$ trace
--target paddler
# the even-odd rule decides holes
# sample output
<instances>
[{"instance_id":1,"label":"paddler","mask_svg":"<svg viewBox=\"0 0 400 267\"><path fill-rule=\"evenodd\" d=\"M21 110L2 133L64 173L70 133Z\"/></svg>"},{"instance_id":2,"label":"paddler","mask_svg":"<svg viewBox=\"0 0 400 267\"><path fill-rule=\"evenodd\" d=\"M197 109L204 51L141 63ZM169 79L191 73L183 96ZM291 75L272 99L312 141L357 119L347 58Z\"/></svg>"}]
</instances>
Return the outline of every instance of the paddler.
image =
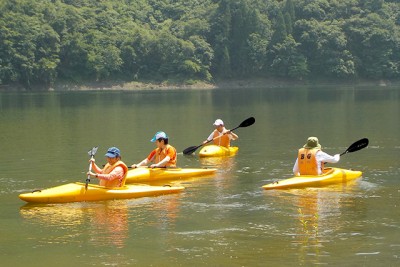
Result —
<instances>
[{"instance_id":1,"label":"paddler","mask_svg":"<svg viewBox=\"0 0 400 267\"><path fill-rule=\"evenodd\" d=\"M156 144L156 148L148 155L148 157L143 160L139 163L130 165L132 168L136 168L140 166L145 166L151 162L154 163L150 165L151 168L162 167L176 167L177 159L177 153L175 148L169 144L169 139L166 133L162 131L158 131L153 137L150 141Z\"/></svg>"},{"instance_id":2,"label":"paddler","mask_svg":"<svg viewBox=\"0 0 400 267\"><path fill-rule=\"evenodd\" d=\"M213 140L214 145L222 146L227 148L231 146L230 145L231 140L235 140L239 138L235 133L228 130L224 127L224 123L221 119L217 119L212 125L216 128L215 129L203 143L204 144Z\"/></svg>"},{"instance_id":3,"label":"paddler","mask_svg":"<svg viewBox=\"0 0 400 267\"><path fill-rule=\"evenodd\" d=\"M326 153L321 150L321 146L317 137L309 137L306 143L303 147L298 150L298 156L294 165L293 170L294 175L298 176L303 175L321 175L323 172L325 162L332 163L337 163L340 159L340 154L336 154L332 156Z\"/></svg>"},{"instance_id":4,"label":"paddler","mask_svg":"<svg viewBox=\"0 0 400 267\"><path fill-rule=\"evenodd\" d=\"M120 150L116 147L110 147L105 155L107 160L107 164L102 169L98 167L95 163L95 159L91 157L90 161L92 165L93 172L89 171L87 174L100 180L99 185L107 187L120 187L124 185L126 176L128 169L125 163L121 161L121 157Z\"/></svg>"}]
</instances>

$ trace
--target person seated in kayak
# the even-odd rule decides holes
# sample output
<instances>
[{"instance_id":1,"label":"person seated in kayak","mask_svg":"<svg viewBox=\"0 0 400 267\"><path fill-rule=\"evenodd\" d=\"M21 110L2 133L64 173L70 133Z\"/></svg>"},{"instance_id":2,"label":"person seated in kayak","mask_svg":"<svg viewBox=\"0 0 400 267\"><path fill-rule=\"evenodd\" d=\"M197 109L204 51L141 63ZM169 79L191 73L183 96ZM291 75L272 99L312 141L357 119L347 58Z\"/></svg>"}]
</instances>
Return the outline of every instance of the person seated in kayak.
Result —
<instances>
[{"instance_id":1,"label":"person seated in kayak","mask_svg":"<svg viewBox=\"0 0 400 267\"><path fill-rule=\"evenodd\" d=\"M126 175L128 171L128 168L125 163L121 161L121 157L119 148L114 147L110 147L105 155L107 160L107 164L102 169L96 165L94 158L90 159L92 166L93 171L94 172L90 171L86 174L97 178L100 180L99 185L107 187L122 187L125 183Z\"/></svg>"},{"instance_id":2,"label":"person seated in kayak","mask_svg":"<svg viewBox=\"0 0 400 267\"><path fill-rule=\"evenodd\" d=\"M335 154L337 155L332 156L326 153L321 150L321 146L317 137L309 137L306 144L298 150L298 156L296 160L293 168L293 172L295 176L304 175L321 175L323 172L325 162L332 163L337 163L340 159L340 154Z\"/></svg>"},{"instance_id":3,"label":"person seated in kayak","mask_svg":"<svg viewBox=\"0 0 400 267\"><path fill-rule=\"evenodd\" d=\"M168 137L165 132L159 131L154 136L150 141L156 143L156 147L148 156L148 157L143 160L139 163L131 165L132 168L136 168L140 166L145 166L151 162L154 162L150 166L151 168L162 167L176 167L177 159L177 153L175 148L168 143Z\"/></svg>"},{"instance_id":4,"label":"person seated in kayak","mask_svg":"<svg viewBox=\"0 0 400 267\"><path fill-rule=\"evenodd\" d=\"M215 129L203 143L204 144L205 144L213 140L213 143L216 145L226 147L230 147L230 142L231 140L235 140L239 138L238 135L237 135L224 127L224 123L221 119L217 119L214 123L213 126L214 124Z\"/></svg>"}]
</instances>

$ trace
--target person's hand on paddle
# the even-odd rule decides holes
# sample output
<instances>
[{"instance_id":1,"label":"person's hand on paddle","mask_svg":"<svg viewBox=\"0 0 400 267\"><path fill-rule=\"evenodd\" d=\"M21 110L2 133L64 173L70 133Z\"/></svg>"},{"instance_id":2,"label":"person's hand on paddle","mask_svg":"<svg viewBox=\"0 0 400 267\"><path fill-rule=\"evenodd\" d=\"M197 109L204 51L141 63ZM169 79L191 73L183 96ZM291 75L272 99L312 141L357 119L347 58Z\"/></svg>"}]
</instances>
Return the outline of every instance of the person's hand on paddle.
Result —
<instances>
[{"instance_id":1,"label":"person's hand on paddle","mask_svg":"<svg viewBox=\"0 0 400 267\"><path fill-rule=\"evenodd\" d=\"M131 168L137 168L139 166L137 164L133 164L132 163Z\"/></svg>"},{"instance_id":2,"label":"person's hand on paddle","mask_svg":"<svg viewBox=\"0 0 400 267\"><path fill-rule=\"evenodd\" d=\"M88 170L87 175L93 176L91 177L96 177L96 173L92 172L93 171L89 171Z\"/></svg>"}]
</instances>

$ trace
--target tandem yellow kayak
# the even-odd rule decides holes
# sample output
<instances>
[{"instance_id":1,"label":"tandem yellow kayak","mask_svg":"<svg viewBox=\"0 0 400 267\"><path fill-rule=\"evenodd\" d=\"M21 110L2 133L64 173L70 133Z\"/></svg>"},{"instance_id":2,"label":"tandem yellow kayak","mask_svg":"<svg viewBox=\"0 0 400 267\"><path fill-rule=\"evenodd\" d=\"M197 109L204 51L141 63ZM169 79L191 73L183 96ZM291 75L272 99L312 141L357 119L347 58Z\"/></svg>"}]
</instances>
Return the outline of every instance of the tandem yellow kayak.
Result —
<instances>
[{"instance_id":1,"label":"tandem yellow kayak","mask_svg":"<svg viewBox=\"0 0 400 267\"><path fill-rule=\"evenodd\" d=\"M362 175L362 171L356 171L338 168L326 168L323 174L316 176L308 175L298 176L291 178L275 182L262 186L265 190L278 189L306 188L307 187L319 187L328 185L333 184L344 183L358 178Z\"/></svg>"},{"instance_id":2,"label":"tandem yellow kayak","mask_svg":"<svg viewBox=\"0 0 400 267\"><path fill-rule=\"evenodd\" d=\"M130 169L128 172L125 183L132 183L147 182L165 180L182 179L195 177L208 176L212 175L216 173L217 169L213 168L207 168L209 169L203 168L158 168L138 167L140 168Z\"/></svg>"},{"instance_id":3,"label":"tandem yellow kayak","mask_svg":"<svg viewBox=\"0 0 400 267\"><path fill-rule=\"evenodd\" d=\"M126 185L122 187L112 188L107 188L103 186L89 184L87 190L85 188L85 183L76 182L41 190L36 190L30 193L24 193L19 195L19 198L24 201L32 203L64 203L71 202L92 201L96 201L118 199L125 199L145 197L149 197L180 192L185 188L181 186L160 186L138 185Z\"/></svg>"},{"instance_id":4,"label":"tandem yellow kayak","mask_svg":"<svg viewBox=\"0 0 400 267\"><path fill-rule=\"evenodd\" d=\"M231 156L237 154L239 148L237 147L231 147L227 148L222 146L214 145L208 145L201 148L201 150L199 152L199 156L202 157L212 157Z\"/></svg>"}]
</instances>

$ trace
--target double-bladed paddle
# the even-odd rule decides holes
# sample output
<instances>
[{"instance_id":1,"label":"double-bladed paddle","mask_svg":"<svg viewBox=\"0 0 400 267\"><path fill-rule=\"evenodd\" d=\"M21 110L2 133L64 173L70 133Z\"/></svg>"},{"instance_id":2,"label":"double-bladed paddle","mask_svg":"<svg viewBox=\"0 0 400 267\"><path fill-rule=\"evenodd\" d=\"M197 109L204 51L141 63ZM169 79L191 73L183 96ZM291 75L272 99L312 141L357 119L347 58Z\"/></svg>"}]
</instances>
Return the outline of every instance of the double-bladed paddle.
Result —
<instances>
[{"instance_id":1,"label":"double-bladed paddle","mask_svg":"<svg viewBox=\"0 0 400 267\"><path fill-rule=\"evenodd\" d=\"M222 136L220 136L208 141L207 142L197 146L193 146L186 148L183 152L184 155L189 155L196 151L198 148L202 146L215 140L216 139L220 138ZM255 119L254 117L250 117L245 120L238 126L230 130L231 131L233 131L239 128L247 127L252 125L255 123Z\"/></svg>"},{"instance_id":2,"label":"double-bladed paddle","mask_svg":"<svg viewBox=\"0 0 400 267\"><path fill-rule=\"evenodd\" d=\"M94 158L95 153L96 154L98 147L94 147L89 151L88 152L89 157L90 155L90 159ZM89 173L86 180L85 189L86 190L87 190L88 184L90 181L90 177ZM91 172L92 168L92 163L90 160L89 167L89 172Z\"/></svg>"},{"instance_id":3,"label":"double-bladed paddle","mask_svg":"<svg viewBox=\"0 0 400 267\"><path fill-rule=\"evenodd\" d=\"M363 138L359 140L350 145L344 152L340 154L340 156L344 155L348 153L354 152L362 149L368 146L369 142L368 138Z\"/></svg>"}]
</instances>

